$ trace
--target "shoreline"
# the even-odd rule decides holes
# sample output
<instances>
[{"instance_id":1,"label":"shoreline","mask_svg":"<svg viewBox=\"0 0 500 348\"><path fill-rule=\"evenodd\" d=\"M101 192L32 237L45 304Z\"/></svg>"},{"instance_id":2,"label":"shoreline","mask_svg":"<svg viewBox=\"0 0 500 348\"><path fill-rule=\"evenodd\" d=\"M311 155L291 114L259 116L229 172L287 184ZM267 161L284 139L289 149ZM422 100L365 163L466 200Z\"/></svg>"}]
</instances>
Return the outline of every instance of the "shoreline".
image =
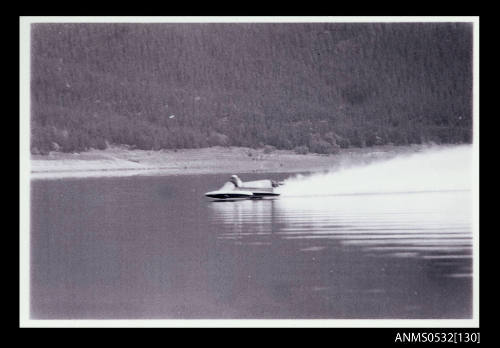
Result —
<instances>
[{"instance_id":1,"label":"shoreline","mask_svg":"<svg viewBox=\"0 0 500 348\"><path fill-rule=\"evenodd\" d=\"M454 145L427 145L394 146L390 145L378 146L367 148L355 148L341 149L337 154L323 155L311 153L307 154L297 154L290 150L275 150L270 152L263 149L255 149L239 147L215 147L196 149L164 150L154 151L130 149L125 146L113 146L105 150L92 150L80 153L70 153L52 152L48 155L31 155L30 179L48 179L94 177L109 177L147 175L179 175L229 173L319 172L390 159L403 154L411 154L433 149L443 149Z\"/></svg>"}]
</instances>

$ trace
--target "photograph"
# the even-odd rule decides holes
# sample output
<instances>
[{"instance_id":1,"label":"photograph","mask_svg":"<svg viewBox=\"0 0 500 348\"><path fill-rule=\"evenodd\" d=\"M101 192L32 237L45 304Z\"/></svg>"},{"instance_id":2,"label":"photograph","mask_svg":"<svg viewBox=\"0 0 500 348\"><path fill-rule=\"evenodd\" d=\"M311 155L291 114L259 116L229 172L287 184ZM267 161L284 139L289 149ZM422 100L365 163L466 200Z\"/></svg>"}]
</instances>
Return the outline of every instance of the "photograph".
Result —
<instances>
[{"instance_id":1,"label":"photograph","mask_svg":"<svg viewBox=\"0 0 500 348\"><path fill-rule=\"evenodd\" d=\"M20 325L24 327L411 327L479 327L479 17L314 17L261 16L136 17L20 16Z\"/></svg>"}]
</instances>

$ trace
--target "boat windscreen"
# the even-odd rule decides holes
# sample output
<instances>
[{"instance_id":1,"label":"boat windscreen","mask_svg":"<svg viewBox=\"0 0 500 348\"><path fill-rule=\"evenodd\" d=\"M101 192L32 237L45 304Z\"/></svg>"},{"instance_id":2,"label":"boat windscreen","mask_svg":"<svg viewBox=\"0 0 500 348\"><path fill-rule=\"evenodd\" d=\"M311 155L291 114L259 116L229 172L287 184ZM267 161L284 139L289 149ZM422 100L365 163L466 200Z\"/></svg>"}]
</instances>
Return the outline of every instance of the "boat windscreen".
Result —
<instances>
[{"instance_id":1,"label":"boat windscreen","mask_svg":"<svg viewBox=\"0 0 500 348\"><path fill-rule=\"evenodd\" d=\"M219 190L219 191L228 190L234 190L235 186L232 182L226 182Z\"/></svg>"}]
</instances>

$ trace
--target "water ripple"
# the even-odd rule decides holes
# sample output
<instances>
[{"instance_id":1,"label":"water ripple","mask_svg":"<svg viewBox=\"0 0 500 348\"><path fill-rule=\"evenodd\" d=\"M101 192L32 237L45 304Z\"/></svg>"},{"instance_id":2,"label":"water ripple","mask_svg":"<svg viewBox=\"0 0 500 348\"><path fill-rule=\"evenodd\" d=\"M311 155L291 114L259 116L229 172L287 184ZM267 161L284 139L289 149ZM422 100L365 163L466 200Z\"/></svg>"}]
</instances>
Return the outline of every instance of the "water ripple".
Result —
<instances>
[{"instance_id":1,"label":"water ripple","mask_svg":"<svg viewBox=\"0 0 500 348\"><path fill-rule=\"evenodd\" d=\"M267 201L244 201L210 205L213 210L212 222L226 227L218 234L218 240L247 245L268 246L277 241L285 243L296 243L296 249L301 252L324 252L328 247L361 248L368 255L380 255L398 258L416 258L441 260L470 259L472 252L472 232L469 201L470 191L458 191L456 192L430 192L407 195L336 196L320 197L283 197L279 200ZM460 277L471 272L456 273L453 277Z\"/></svg>"}]
</instances>

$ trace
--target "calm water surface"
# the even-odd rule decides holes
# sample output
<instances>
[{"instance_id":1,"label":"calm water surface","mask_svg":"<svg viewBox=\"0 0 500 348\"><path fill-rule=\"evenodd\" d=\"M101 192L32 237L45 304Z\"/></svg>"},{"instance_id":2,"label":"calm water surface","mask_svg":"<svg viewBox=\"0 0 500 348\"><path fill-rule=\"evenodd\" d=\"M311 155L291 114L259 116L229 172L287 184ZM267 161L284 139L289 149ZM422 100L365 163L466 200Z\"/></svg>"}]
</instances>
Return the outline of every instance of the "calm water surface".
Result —
<instances>
[{"instance_id":1,"label":"calm water surface","mask_svg":"<svg viewBox=\"0 0 500 348\"><path fill-rule=\"evenodd\" d=\"M227 202L213 202L203 197L203 193L221 186L230 175L184 175L168 176L42 180L32 180L31 263L31 316L37 319L244 318L470 318L472 314L472 248L470 191L461 191L379 194L349 194L320 196L294 195L272 200ZM267 178L283 180L290 174L241 174L244 180Z\"/></svg>"}]
</instances>

